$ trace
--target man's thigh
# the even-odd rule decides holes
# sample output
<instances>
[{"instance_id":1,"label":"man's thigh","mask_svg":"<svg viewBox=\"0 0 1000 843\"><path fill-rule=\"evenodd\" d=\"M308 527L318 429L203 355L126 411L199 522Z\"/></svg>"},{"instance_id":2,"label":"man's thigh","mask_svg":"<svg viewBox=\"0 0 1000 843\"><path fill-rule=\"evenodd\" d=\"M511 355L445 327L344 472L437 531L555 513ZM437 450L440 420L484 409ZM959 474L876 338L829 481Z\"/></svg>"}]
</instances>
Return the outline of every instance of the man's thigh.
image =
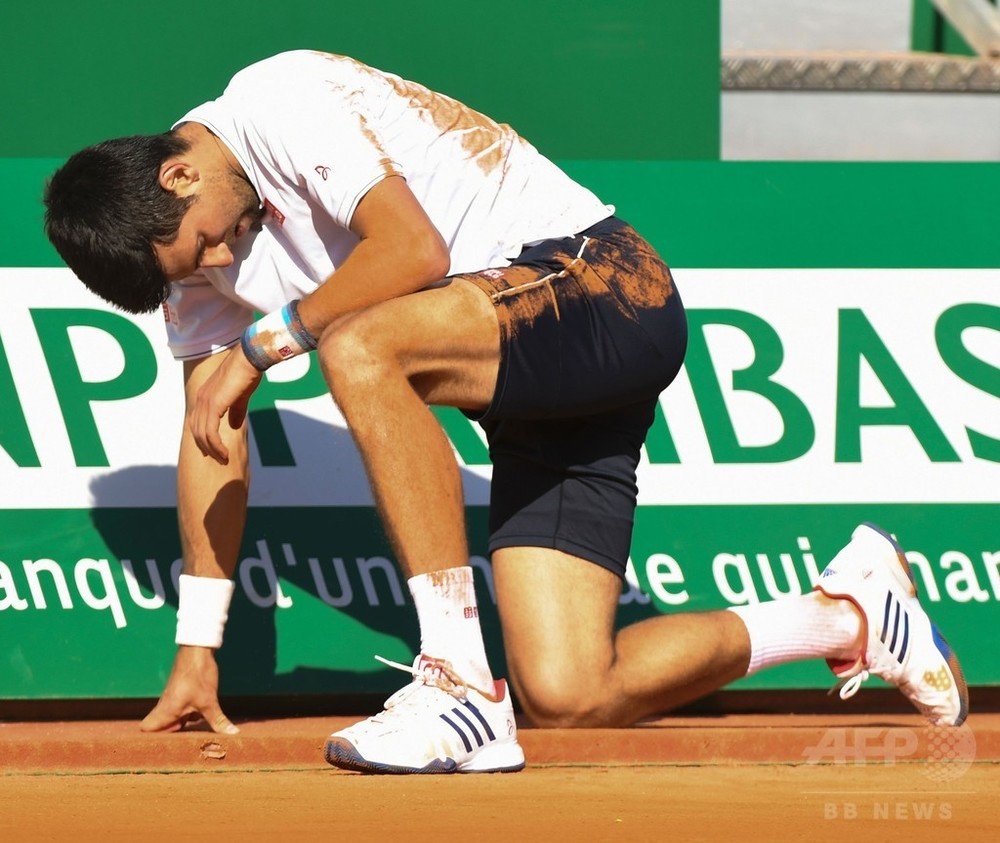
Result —
<instances>
[{"instance_id":1,"label":"man's thigh","mask_svg":"<svg viewBox=\"0 0 1000 843\"><path fill-rule=\"evenodd\" d=\"M519 693L533 695L572 693L576 684L590 682L590 677L605 675L614 660L614 625L622 581L607 569L558 550L534 547L511 547L498 550L492 556L493 575L509 673Z\"/></svg>"},{"instance_id":2,"label":"man's thigh","mask_svg":"<svg viewBox=\"0 0 1000 843\"><path fill-rule=\"evenodd\" d=\"M495 309L481 289L461 277L456 277L439 286L389 300L345 316L335 324L322 341L335 364L337 356L368 355L400 368L426 403L457 407L471 412L480 411L490 403L494 394L500 358L500 333Z\"/></svg>"}]
</instances>

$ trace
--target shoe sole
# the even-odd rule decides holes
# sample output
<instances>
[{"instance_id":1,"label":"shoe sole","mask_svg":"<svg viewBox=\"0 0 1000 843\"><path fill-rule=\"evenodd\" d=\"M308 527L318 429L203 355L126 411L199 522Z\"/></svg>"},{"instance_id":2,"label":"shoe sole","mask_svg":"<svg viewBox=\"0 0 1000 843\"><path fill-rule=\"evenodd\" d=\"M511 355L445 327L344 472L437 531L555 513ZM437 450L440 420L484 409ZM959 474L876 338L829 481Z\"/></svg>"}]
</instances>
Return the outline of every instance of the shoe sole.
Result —
<instances>
[{"instance_id":1,"label":"shoe sole","mask_svg":"<svg viewBox=\"0 0 1000 843\"><path fill-rule=\"evenodd\" d=\"M365 759L350 742L343 738L331 738L326 743L324 756L327 762L337 768L370 774L397 775L429 774L478 773L509 773L521 771L525 765L523 760L511 765L495 767L475 767L471 766L461 767L452 759L436 759L425 766L421 768L393 765ZM473 757L468 764L473 764L477 759Z\"/></svg>"},{"instance_id":2,"label":"shoe sole","mask_svg":"<svg viewBox=\"0 0 1000 843\"><path fill-rule=\"evenodd\" d=\"M968 716L968 692L966 680L955 652L927 615L934 644L944 659L959 697L959 713L953 723L940 725L961 726ZM913 599L919 605L917 584L910 565L903 549L895 538L882 528L872 522L865 522L863 525L888 541L896 553L898 563L908 582ZM926 617L926 612L921 605L921 610ZM846 595L838 595L849 599L853 599ZM820 586L819 591L826 592Z\"/></svg>"}]
</instances>

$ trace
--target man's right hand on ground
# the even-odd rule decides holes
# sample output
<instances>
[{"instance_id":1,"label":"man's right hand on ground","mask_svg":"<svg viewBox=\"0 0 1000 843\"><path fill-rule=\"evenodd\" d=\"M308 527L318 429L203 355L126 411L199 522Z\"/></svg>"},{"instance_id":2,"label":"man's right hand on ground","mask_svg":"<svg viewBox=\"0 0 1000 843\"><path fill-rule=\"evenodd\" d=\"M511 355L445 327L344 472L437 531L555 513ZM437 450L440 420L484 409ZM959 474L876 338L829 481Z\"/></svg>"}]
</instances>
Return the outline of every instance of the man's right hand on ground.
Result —
<instances>
[{"instance_id":1,"label":"man's right hand on ground","mask_svg":"<svg viewBox=\"0 0 1000 843\"><path fill-rule=\"evenodd\" d=\"M218 669L212 648L191 646L180 646L165 688L156 706L142 721L140 728L147 732L174 732L203 719L214 732L224 734L235 734L240 731L224 714L218 702Z\"/></svg>"}]
</instances>

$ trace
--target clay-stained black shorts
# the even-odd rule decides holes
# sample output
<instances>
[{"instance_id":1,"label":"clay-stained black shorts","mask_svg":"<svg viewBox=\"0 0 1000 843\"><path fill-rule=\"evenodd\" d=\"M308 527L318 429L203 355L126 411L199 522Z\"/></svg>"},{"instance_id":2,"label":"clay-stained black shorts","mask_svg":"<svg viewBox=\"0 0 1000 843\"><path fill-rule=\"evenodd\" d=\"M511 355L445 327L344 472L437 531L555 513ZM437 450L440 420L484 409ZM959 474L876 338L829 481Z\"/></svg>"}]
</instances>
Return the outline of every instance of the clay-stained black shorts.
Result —
<instances>
[{"instance_id":1,"label":"clay-stained black shorts","mask_svg":"<svg viewBox=\"0 0 1000 843\"><path fill-rule=\"evenodd\" d=\"M687 343L687 326L684 310L669 270L652 247L628 224L612 216L574 237L547 241L525 249L512 266L463 275L490 296L497 309L501 334L501 358L496 392L489 408L477 418L487 434L493 467L490 513L490 553L502 547L526 546L554 548L591 561L623 577L629 553L637 494L636 471L642 443L653 420L658 396L680 371Z\"/></svg>"}]
</instances>

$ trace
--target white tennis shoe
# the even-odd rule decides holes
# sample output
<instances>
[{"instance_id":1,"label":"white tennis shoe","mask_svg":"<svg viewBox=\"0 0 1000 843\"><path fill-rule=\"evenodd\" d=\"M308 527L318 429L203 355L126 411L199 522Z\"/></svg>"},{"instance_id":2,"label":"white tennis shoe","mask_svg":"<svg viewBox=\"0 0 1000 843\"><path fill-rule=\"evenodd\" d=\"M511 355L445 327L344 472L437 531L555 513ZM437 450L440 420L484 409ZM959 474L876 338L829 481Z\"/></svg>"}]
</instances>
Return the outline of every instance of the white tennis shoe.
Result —
<instances>
[{"instance_id":1,"label":"white tennis shoe","mask_svg":"<svg viewBox=\"0 0 1000 843\"><path fill-rule=\"evenodd\" d=\"M379 714L330 735L325 750L325 758L332 766L362 772L387 774L430 773L516 772L525 766L524 754L517 740L516 725L509 693L504 680L496 680L492 696L467 686L454 672L448 662L419 655L411 667L377 657L382 662L412 674L413 681L391 696Z\"/></svg>"},{"instance_id":2,"label":"white tennis shoe","mask_svg":"<svg viewBox=\"0 0 1000 843\"><path fill-rule=\"evenodd\" d=\"M843 682L840 693L842 700L852 696L871 674L894 685L935 725L960 726L968 715L968 691L957 657L920 605L912 573L903 551L893 537L874 524L862 524L854 530L851 542L838 553L823 572L816 588L828 597L848 599L859 609L862 617L864 648L855 661L843 662L828 661L830 668Z\"/></svg>"}]
</instances>

